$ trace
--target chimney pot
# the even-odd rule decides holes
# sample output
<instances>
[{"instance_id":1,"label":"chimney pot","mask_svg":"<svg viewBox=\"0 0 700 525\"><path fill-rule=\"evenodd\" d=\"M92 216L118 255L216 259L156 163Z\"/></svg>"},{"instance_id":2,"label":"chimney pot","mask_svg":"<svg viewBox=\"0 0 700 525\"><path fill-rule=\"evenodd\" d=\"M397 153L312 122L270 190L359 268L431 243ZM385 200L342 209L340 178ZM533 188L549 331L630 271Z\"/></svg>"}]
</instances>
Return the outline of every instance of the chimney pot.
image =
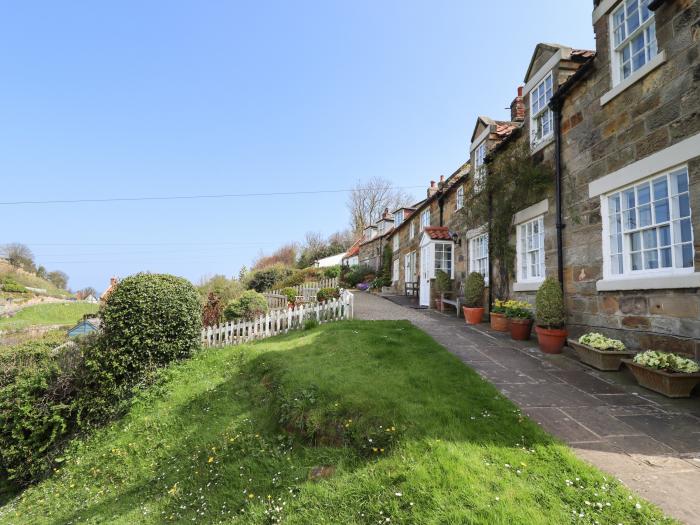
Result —
<instances>
[{"instance_id":1,"label":"chimney pot","mask_svg":"<svg viewBox=\"0 0 700 525\"><path fill-rule=\"evenodd\" d=\"M516 122L523 122L525 119L525 107L523 99L523 86L518 86L517 91L517 96L513 101L510 106L511 114L511 121Z\"/></svg>"}]
</instances>

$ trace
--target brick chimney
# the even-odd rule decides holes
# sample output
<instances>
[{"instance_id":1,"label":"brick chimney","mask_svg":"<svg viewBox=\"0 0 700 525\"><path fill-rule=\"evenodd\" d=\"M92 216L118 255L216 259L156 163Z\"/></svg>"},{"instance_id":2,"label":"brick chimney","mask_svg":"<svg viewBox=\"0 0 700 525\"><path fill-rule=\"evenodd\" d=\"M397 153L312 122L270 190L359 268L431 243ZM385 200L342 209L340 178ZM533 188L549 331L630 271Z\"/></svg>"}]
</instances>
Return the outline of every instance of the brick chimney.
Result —
<instances>
[{"instance_id":1,"label":"brick chimney","mask_svg":"<svg viewBox=\"0 0 700 525\"><path fill-rule=\"evenodd\" d=\"M385 208L385 209L382 215L382 219L385 220L392 220L392 216L390 213L388 208Z\"/></svg>"},{"instance_id":2,"label":"brick chimney","mask_svg":"<svg viewBox=\"0 0 700 525\"><path fill-rule=\"evenodd\" d=\"M433 196L438 190L438 188L435 181L430 181L430 186L427 191L427 197L429 198Z\"/></svg>"},{"instance_id":3,"label":"brick chimney","mask_svg":"<svg viewBox=\"0 0 700 525\"><path fill-rule=\"evenodd\" d=\"M525 119L525 107L523 99L523 86L519 86L518 89L516 98L513 101L510 106L511 114L511 121L516 122L523 122Z\"/></svg>"}]
</instances>

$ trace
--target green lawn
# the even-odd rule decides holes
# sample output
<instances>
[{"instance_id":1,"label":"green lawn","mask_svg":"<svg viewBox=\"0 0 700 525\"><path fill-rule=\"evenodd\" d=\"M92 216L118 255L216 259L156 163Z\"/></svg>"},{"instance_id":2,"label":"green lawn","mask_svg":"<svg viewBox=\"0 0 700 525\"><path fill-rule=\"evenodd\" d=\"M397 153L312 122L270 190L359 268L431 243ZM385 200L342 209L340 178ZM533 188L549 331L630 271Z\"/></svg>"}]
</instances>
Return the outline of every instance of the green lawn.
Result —
<instances>
[{"instance_id":1,"label":"green lawn","mask_svg":"<svg viewBox=\"0 0 700 525\"><path fill-rule=\"evenodd\" d=\"M208 350L167 370L160 384L139 397L126 417L82 442L74 442L51 477L0 508L0 523L29 524L98 523L122 524L146 523L335 524L617 524L668 522L654 507L630 493L612 478L578 460L568 448L554 441L488 384L430 338L406 322L351 322L337 323L245 346ZM330 465L335 473L320 481L309 481L310 468Z\"/></svg>"},{"instance_id":2,"label":"green lawn","mask_svg":"<svg viewBox=\"0 0 700 525\"><path fill-rule=\"evenodd\" d=\"M98 309L98 305L85 303L50 303L31 306L20 310L16 315L6 318L0 318L0 330L14 330L27 328L33 326L60 325L72 325L81 319L83 315L90 313L96 313Z\"/></svg>"}]
</instances>

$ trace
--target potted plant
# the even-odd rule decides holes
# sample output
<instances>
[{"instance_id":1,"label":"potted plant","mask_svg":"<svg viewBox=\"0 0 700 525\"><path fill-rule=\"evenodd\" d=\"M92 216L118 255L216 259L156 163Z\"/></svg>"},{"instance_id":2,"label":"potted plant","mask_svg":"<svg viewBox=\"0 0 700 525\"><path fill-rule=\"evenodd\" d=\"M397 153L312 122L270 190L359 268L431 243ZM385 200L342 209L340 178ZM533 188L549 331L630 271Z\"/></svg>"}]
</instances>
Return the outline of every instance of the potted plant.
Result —
<instances>
[{"instance_id":1,"label":"potted plant","mask_svg":"<svg viewBox=\"0 0 700 525\"><path fill-rule=\"evenodd\" d=\"M565 327L566 315L562 290L559 282L549 276L543 281L538 290L535 298L537 323L535 328L538 338L538 343L541 351L550 354L560 354L566 342L567 334Z\"/></svg>"},{"instance_id":2,"label":"potted plant","mask_svg":"<svg viewBox=\"0 0 700 525\"><path fill-rule=\"evenodd\" d=\"M511 338L515 340L529 340L533 321L533 314L530 306L527 302L513 300L508 302L506 309L506 316L509 321Z\"/></svg>"},{"instance_id":3,"label":"potted plant","mask_svg":"<svg viewBox=\"0 0 700 525\"><path fill-rule=\"evenodd\" d=\"M437 295L435 301L436 309L441 310L441 294L445 292L450 291L452 287L452 282L448 274L441 270L437 270L435 276L435 290Z\"/></svg>"},{"instance_id":4,"label":"potted plant","mask_svg":"<svg viewBox=\"0 0 700 525\"><path fill-rule=\"evenodd\" d=\"M590 332L581 336L577 341L569 340L567 344L574 349L582 362L599 370L606 371L615 371L619 369L622 364L622 358L632 358L635 353L627 350L623 342L619 340L609 338L599 333L594 332Z\"/></svg>"},{"instance_id":5,"label":"potted plant","mask_svg":"<svg viewBox=\"0 0 700 525\"><path fill-rule=\"evenodd\" d=\"M286 297L288 304L288 308L294 308L296 304L297 298L296 289L289 287L282 289L282 294Z\"/></svg>"},{"instance_id":6,"label":"potted plant","mask_svg":"<svg viewBox=\"0 0 700 525\"><path fill-rule=\"evenodd\" d=\"M509 321L506 315L506 306L509 301L496 299L492 305L490 311L490 327L494 330L502 332L509 332Z\"/></svg>"},{"instance_id":7,"label":"potted plant","mask_svg":"<svg viewBox=\"0 0 700 525\"><path fill-rule=\"evenodd\" d=\"M672 398L689 397L692 390L700 381L700 366L697 362L674 353L649 350L636 355L633 359L624 359L623 361L630 370L639 384L644 387Z\"/></svg>"},{"instance_id":8,"label":"potted plant","mask_svg":"<svg viewBox=\"0 0 700 525\"><path fill-rule=\"evenodd\" d=\"M478 324L482 321L484 313L483 298L485 283L483 275L477 272L471 272L467 277L465 287L465 306L463 306L463 312L465 320L467 324Z\"/></svg>"}]
</instances>

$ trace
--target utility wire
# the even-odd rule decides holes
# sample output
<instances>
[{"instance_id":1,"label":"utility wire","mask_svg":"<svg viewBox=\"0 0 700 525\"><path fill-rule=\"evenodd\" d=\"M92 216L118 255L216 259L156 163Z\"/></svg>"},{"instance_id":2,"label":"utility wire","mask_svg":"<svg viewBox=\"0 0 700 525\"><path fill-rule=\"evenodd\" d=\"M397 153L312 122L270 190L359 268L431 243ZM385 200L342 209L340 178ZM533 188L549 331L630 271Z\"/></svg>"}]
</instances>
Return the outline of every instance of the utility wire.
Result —
<instances>
[{"instance_id":1,"label":"utility wire","mask_svg":"<svg viewBox=\"0 0 700 525\"><path fill-rule=\"evenodd\" d=\"M0 202L0 206L29 205L60 204L96 203L123 202L158 201L183 200L216 199L234 198L308 195L342 193L356 191L357 187L353 189L317 190L307 190L283 192L262 192L219 194L185 195L173 196L120 197L95 199L67 199L20 201L8 201ZM396 186L389 189L412 189L421 188L424 186Z\"/></svg>"}]
</instances>

